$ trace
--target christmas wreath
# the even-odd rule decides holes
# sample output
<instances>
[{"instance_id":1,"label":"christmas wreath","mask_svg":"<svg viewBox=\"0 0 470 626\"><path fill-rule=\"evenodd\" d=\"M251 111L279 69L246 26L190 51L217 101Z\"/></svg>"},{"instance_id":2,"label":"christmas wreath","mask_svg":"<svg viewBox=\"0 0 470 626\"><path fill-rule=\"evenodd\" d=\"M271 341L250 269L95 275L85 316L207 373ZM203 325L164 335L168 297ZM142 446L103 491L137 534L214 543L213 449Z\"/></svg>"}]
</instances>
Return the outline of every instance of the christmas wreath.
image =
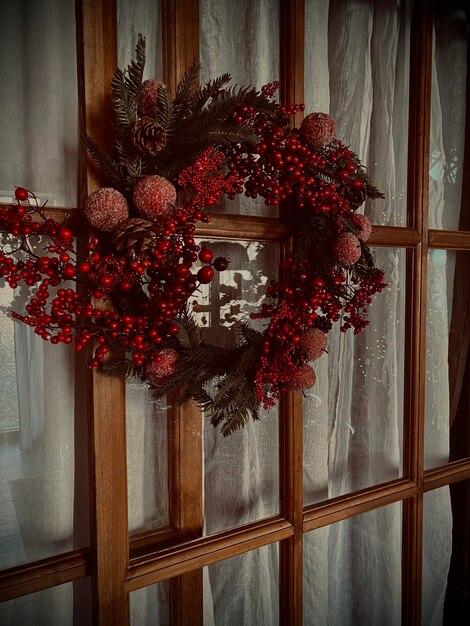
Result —
<instances>
[{"instance_id":1,"label":"christmas wreath","mask_svg":"<svg viewBox=\"0 0 470 626\"><path fill-rule=\"evenodd\" d=\"M299 129L292 127L291 119L304 105L282 106L273 99L278 86L275 82L260 89L230 87L228 73L197 88L198 67L194 64L184 73L173 98L160 80L143 80L146 41L139 36L135 58L125 71L117 69L112 80L115 138L115 158L104 153L89 136L83 139L91 156L102 169L109 184L89 195L82 210L94 232L84 255L78 259L70 227L48 218L35 195L22 187L15 190L16 204L0 209L0 229L5 232L0 253L0 275L13 289L21 284L30 289L24 311L11 313L12 317L32 327L37 335L54 344L73 344L77 352L93 345L89 363L107 375L134 376L147 382L157 397L177 389L182 403L194 398L226 435L260 415L260 409L272 407L283 392L310 388L317 380L311 363L327 349L327 334L335 323L358 334L367 325L366 312L373 295L385 287L383 272L376 267L366 242L372 231L369 220L356 212L367 197L383 197L370 181L358 157L334 136L335 122L324 112L305 116ZM239 325L237 346L223 347L205 342L187 303L190 296L228 266L229 260L198 246L195 237L196 222L210 222L207 209L241 193L251 198L262 197L267 205L280 205L293 230L294 252L281 263L280 276L270 281L263 306L250 317L264 320L264 330L257 331L247 322ZM78 288L72 289L68 281L75 281Z\"/></svg>"}]
</instances>

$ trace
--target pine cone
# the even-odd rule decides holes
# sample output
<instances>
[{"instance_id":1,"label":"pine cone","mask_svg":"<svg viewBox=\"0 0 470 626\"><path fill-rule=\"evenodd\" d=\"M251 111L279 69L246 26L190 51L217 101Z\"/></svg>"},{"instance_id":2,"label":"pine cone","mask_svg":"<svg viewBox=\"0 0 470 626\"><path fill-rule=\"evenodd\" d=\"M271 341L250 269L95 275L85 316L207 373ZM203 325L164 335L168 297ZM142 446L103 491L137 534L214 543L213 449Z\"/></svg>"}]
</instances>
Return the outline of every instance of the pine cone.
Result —
<instances>
[{"instance_id":1,"label":"pine cone","mask_svg":"<svg viewBox=\"0 0 470 626\"><path fill-rule=\"evenodd\" d=\"M155 246L156 236L155 224L144 219L138 218L129 218L118 226L113 232L112 242L117 250L124 253L128 256L139 259L148 256Z\"/></svg>"},{"instance_id":2,"label":"pine cone","mask_svg":"<svg viewBox=\"0 0 470 626\"><path fill-rule=\"evenodd\" d=\"M153 156L157 155L166 145L166 133L154 120L149 117L142 117L134 126L132 132L132 140L137 149L143 154Z\"/></svg>"}]
</instances>

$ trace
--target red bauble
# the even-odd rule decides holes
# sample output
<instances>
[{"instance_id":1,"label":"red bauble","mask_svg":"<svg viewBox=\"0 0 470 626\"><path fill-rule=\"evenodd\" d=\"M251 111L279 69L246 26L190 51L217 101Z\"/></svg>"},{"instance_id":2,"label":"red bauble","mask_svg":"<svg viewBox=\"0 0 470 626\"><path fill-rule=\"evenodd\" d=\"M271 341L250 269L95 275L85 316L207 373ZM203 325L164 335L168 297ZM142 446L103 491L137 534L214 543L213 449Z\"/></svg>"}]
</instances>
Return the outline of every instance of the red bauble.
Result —
<instances>
[{"instance_id":1,"label":"red bauble","mask_svg":"<svg viewBox=\"0 0 470 626\"><path fill-rule=\"evenodd\" d=\"M294 391L300 390L307 389L313 386L316 382L316 375L314 371L308 364L304 364L297 368L296 369L291 377L287 386L289 390Z\"/></svg>"},{"instance_id":2,"label":"red bauble","mask_svg":"<svg viewBox=\"0 0 470 626\"><path fill-rule=\"evenodd\" d=\"M213 278L215 273L213 268L209 266L205 266L201 268L200 268L198 272L197 273L197 279L198 279L200 283L207 284L211 282Z\"/></svg>"},{"instance_id":3,"label":"red bauble","mask_svg":"<svg viewBox=\"0 0 470 626\"><path fill-rule=\"evenodd\" d=\"M145 365L145 376L148 382L153 386L160 385L169 380L176 370L176 364L179 358L178 352L170 348L166 348L159 351L152 360Z\"/></svg>"},{"instance_id":4,"label":"red bauble","mask_svg":"<svg viewBox=\"0 0 470 626\"><path fill-rule=\"evenodd\" d=\"M361 241L366 242L369 238L372 232L372 226L369 220L365 215L359 214L355 214L351 217L351 221L361 229L356 235Z\"/></svg>"},{"instance_id":5,"label":"red bauble","mask_svg":"<svg viewBox=\"0 0 470 626\"><path fill-rule=\"evenodd\" d=\"M29 194L27 190L23 188L19 187L15 189L15 198L20 201L24 201L27 200Z\"/></svg>"},{"instance_id":6,"label":"red bauble","mask_svg":"<svg viewBox=\"0 0 470 626\"><path fill-rule=\"evenodd\" d=\"M154 79L150 79L143 82L139 93L137 107L137 112L139 117L147 117L154 118L156 114L158 95L158 86L164 86L163 82Z\"/></svg>"},{"instance_id":7,"label":"red bauble","mask_svg":"<svg viewBox=\"0 0 470 626\"><path fill-rule=\"evenodd\" d=\"M302 355L306 360L311 361L315 360L321 357L325 351L327 346L327 338L325 333L318 329L309 329L300 334L299 349Z\"/></svg>"},{"instance_id":8,"label":"red bauble","mask_svg":"<svg viewBox=\"0 0 470 626\"><path fill-rule=\"evenodd\" d=\"M334 135L335 129L335 122L328 114L319 112L313 112L305 117L302 122L300 128L300 136L305 142L315 148L321 148L329 144Z\"/></svg>"},{"instance_id":9,"label":"red bauble","mask_svg":"<svg viewBox=\"0 0 470 626\"><path fill-rule=\"evenodd\" d=\"M127 219L129 215L129 209L125 197L119 192L112 188L101 188L93 193L86 199L84 210L86 216L90 224L97 229L106 232L112 232L119 224Z\"/></svg>"},{"instance_id":10,"label":"red bauble","mask_svg":"<svg viewBox=\"0 0 470 626\"><path fill-rule=\"evenodd\" d=\"M352 265L358 261L361 255L361 248L359 240L353 233L341 233L333 244L333 255L336 262L341 265Z\"/></svg>"},{"instance_id":11,"label":"red bauble","mask_svg":"<svg viewBox=\"0 0 470 626\"><path fill-rule=\"evenodd\" d=\"M153 175L142 178L133 189L133 201L139 213L151 221L168 216L176 203L176 189L169 180L157 175Z\"/></svg>"}]
</instances>

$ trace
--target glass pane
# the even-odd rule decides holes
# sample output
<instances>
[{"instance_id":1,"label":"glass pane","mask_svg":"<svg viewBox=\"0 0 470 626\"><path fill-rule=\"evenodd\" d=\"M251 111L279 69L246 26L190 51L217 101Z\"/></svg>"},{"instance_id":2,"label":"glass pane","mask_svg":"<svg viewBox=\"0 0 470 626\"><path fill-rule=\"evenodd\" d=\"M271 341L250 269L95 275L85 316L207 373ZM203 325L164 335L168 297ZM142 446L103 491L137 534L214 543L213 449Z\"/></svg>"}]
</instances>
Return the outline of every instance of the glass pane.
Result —
<instances>
[{"instance_id":1,"label":"glass pane","mask_svg":"<svg viewBox=\"0 0 470 626\"><path fill-rule=\"evenodd\" d=\"M426 379L425 468L427 469L470 456L469 388L470 374L469 342L470 338L470 322L468 318L468 312L470 304L470 290L468 278L470 267L470 252L441 250L431 250L429 254L426 341Z\"/></svg>"},{"instance_id":2,"label":"glass pane","mask_svg":"<svg viewBox=\"0 0 470 626\"><path fill-rule=\"evenodd\" d=\"M200 590L203 600L203 626L254 625L279 626L279 545L275 543L219 562L192 573L194 586L200 585ZM178 581L174 579L138 590L130 594L131 626L168 626L173 623L171 619L172 609L169 604L171 595L170 586ZM182 616L184 623L200 623L198 617L192 614ZM201 575L194 583L194 574Z\"/></svg>"},{"instance_id":3,"label":"glass pane","mask_svg":"<svg viewBox=\"0 0 470 626\"><path fill-rule=\"evenodd\" d=\"M76 206L78 128L76 58L75 0L37 0L33 4L9 0L0 2L0 83L4 86L0 91L0 160L2 164L0 175L0 201L10 201L15 186L23 186L48 199L49 206Z\"/></svg>"},{"instance_id":4,"label":"glass pane","mask_svg":"<svg viewBox=\"0 0 470 626\"><path fill-rule=\"evenodd\" d=\"M87 471L87 445L80 446L79 454L75 455L74 442L80 440L86 441L86 420L83 414L76 420L79 410L75 405L75 352L63 344L55 346L40 339L31 328L6 316L5 311L11 309L23 312L24 298L20 289L13 291L1 280L0 285L0 323L1 327L0 356L0 367L2 383L2 403L0 414L0 567L5 568L83 547L88 544Z\"/></svg>"},{"instance_id":5,"label":"glass pane","mask_svg":"<svg viewBox=\"0 0 470 626\"><path fill-rule=\"evenodd\" d=\"M200 9L200 40L201 84L224 73L229 73L232 77L232 84L241 85L250 85L260 88L265 84L279 79L280 74L279 53L279 29L280 17L279 0L259 0L255 2L248 0L237 0L237 2L221 2L217 0L200 0L199 5ZM267 207L262 198L253 200L240 195L232 201L226 200L221 210L226 212L275 217L278 212L277 207Z\"/></svg>"},{"instance_id":6,"label":"glass pane","mask_svg":"<svg viewBox=\"0 0 470 626\"><path fill-rule=\"evenodd\" d=\"M66 626L92 624L91 603L91 587L89 577L72 583L68 583L8 601L0 604L0 623L4 626Z\"/></svg>"},{"instance_id":7,"label":"glass pane","mask_svg":"<svg viewBox=\"0 0 470 626\"><path fill-rule=\"evenodd\" d=\"M429 224L432 229L457 229L470 230L470 211L462 209L468 205L468 181L463 177L464 165L466 118L468 105L467 100L467 53L469 26L469 14L464 2L456 0L451 0L445 3L433 1L434 24L433 35L430 165L429 180Z\"/></svg>"},{"instance_id":8,"label":"glass pane","mask_svg":"<svg viewBox=\"0 0 470 626\"><path fill-rule=\"evenodd\" d=\"M470 613L470 580L468 568L470 561L470 514L468 504L470 500L470 481L466 480L424 494L423 564L423 593L422 626L459 625L467 624Z\"/></svg>"},{"instance_id":9,"label":"glass pane","mask_svg":"<svg viewBox=\"0 0 470 626\"><path fill-rule=\"evenodd\" d=\"M131 534L168 525L168 458L167 435L167 409L165 400L155 400L151 395L147 385L132 379L126 379L126 419L128 486L128 521Z\"/></svg>"},{"instance_id":10,"label":"glass pane","mask_svg":"<svg viewBox=\"0 0 470 626\"><path fill-rule=\"evenodd\" d=\"M316 362L317 383L304 394L304 504L310 504L393 479L401 477L403 456L402 447L404 383L403 375L405 352L404 340L405 326L405 277L406 253L405 249L375 248L374 253L376 265L384 269L388 288L374 298L369 311L370 324L362 334L340 333L338 323L328 335L327 354Z\"/></svg>"},{"instance_id":11,"label":"glass pane","mask_svg":"<svg viewBox=\"0 0 470 626\"><path fill-rule=\"evenodd\" d=\"M127 66L133 56L139 32L146 38L146 64L144 74L144 79L152 78L161 79L163 75L162 64L162 31L161 0L117 0L117 27L118 49L118 67L123 68Z\"/></svg>"},{"instance_id":12,"label":"glass pane","mask_svg":"<svg viewBox=\"0 0 470 626\"><path fill-rule=\"evenodd\" d=\"M130 620L131 626L171 626L170 617L170 581L163 581L163 582L139 589L129 594L130 610Z\"/></svg>"},{"instance_id":13,"label":"glass pane","mask_svg":"<svg viewBox=\"0 0 470 626\"><path fill-rule=\"evenodd\" d=\"M279 437L278 408L262 413L260 421L254 422L249 418L244 428L235 432L228 437L223 437L219 428L214 428L206 417L204 435L204 499L205 533L210 533L276 514L279 510ZM267 284L278 275L279 250L277 244L243 241L205 241L201 243L213 251L214 257L225 256L231 261L228 269L217 274L209 286L202 286L195 307L199 324L206 327L203 336L207 341L222 345L235 345L235 322L248 319L250 313L261 308Z\"/></svg>"},{"instance_id":14,"label":"glass pane","mask_svg":"<svg viewBox=\"0 0 470 626\"><path fill-rule=\"evenodd\" d=\"M396 626L401 623L401 587L402 565L401 553L402 537L402 506L400 502L313 531L304 535L303 576L304 626L320 625L325 626L378 626Z\"/></svg>"},{"instance_id":15,"label":"glass pane","mask_svg":"<svg viewBox=\"0 0 470 626\"><path fill-rule=\"evenodd\" d=\"M409 2L382 2L378 11L377 4L352 0L333 2L326 0L306 0L305 19L305 97L306 112L319 111L330 113L336 123L336 136L360 156L376 186L386 195L385 200L368 201L365 205L365 213L374 223L406 226L406 204L407 170L410 18Z\"/></svg>"}]
</instances>

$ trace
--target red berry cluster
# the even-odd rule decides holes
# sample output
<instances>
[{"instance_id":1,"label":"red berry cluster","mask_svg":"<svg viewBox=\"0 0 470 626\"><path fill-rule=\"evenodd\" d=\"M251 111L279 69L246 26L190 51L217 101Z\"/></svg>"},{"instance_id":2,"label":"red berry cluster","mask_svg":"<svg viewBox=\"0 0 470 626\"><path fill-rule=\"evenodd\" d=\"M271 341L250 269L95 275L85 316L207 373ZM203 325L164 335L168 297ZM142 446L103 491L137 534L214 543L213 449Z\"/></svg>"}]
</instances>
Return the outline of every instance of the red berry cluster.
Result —
<instances>
[{"instance_id":1,"label":"red berry cluster","mask_svg":"<svg viewBox=\"0 0 470 626\"><path fill-rule=\"evenodd\" d=\"M232 109L229 119L236 125L249 125L259 138L257 145L238 143L204 149L174 182L185 194L184 206L177 208L167 201L167 209L154 217L154 242L142 257L129 256L113 247L111 234L105 232L90 241L83 259L76 261L72 233L66 226L49 219L33 194L21 188L16 190L16 206L0 209L0 228L14 236L15 246L0 248L0 274L13 289L22 281L32 289L25 315L11 314L30 326L45 340L75 345L76 351L96 342L91 366L98 366L110 349L130 354L129 363L141 368L151 385L164 380L175 371L180 346L175 339L180 330L179 315L198 285L210 283L216 272L226 270L229 261L223 257L214 258L211 249L198 247L194 237L197 221L210 222L206 209L218 205L222 196L234 197L243 192L250 198L263 197L267 205L282 205L286 216L293 224L296 252L282 263L280 279L271 281L266 293L268 300L253 317L267 320L253 376L258 402L269 408L284 390L315 384L315 374L307 363L313 332L320 340L339 321L343 332L351 328L357 334L367 325L366 312L374 294L385 288L382 272L376 269L365 242L370 233L370 222L354 212L373 190L357 157L336 138L309 144L309 135L291 127L291 119L304 105L258 107L254 92ZM272 98L279 84L273 82L262 89L263 95ZM42 236L40 254L31 245L31 236ZM80 289L70 289L65 281L75 281ZM326 113L317 117L334 127ZM177 195L172 183L166 180L173 195ZM340 245L344 239L350 248Z\"/></svg>"},{"instance_id":2,"label":"red berry cluster","mask_svg":"<svg viewBox=\"0 0 470 626\"><path fill-rule=\"evenodd\" d=\"M13 289L23 280L30 288L36 286L25 307L26 314L12 313L13 317L32 327L39 336L54 343L74 343L76 350L81 351L94 340L98 343L90 364L96 367L111 348L132 354L133 365L140 366L158 360L159 349L180 331L175 319L199 283L210 283L216 271L225 270L229 262L221 256L213 260L213 252L207 248L201 250L194 239L196 220L209 221L209 216L203 213L204 207L217 204L222 194L240 185L239 177L233 174L223 175L219 172L222 157L207 149L180 176L181 183L189 187L187 202L156 227L155 244L148 255L141 259L132 258L109 248L109 238L92 238L82 261L76 262L71 230L48 218L32 193L21 188L16 191L17 204L0 210L0 228L12 234L15 242L12 250L5 248L0 250L0 273ZM29 239L32 234L44 235L48 242L44 247L44 255L36 254ZM68 280L74 280L81 289L56 288ZM191 270L197 260L205 264L195 272ZM108 300L114 307L105 306ZM89 301L95 299L95 306Z\"/></svg>"}]
</instances>

